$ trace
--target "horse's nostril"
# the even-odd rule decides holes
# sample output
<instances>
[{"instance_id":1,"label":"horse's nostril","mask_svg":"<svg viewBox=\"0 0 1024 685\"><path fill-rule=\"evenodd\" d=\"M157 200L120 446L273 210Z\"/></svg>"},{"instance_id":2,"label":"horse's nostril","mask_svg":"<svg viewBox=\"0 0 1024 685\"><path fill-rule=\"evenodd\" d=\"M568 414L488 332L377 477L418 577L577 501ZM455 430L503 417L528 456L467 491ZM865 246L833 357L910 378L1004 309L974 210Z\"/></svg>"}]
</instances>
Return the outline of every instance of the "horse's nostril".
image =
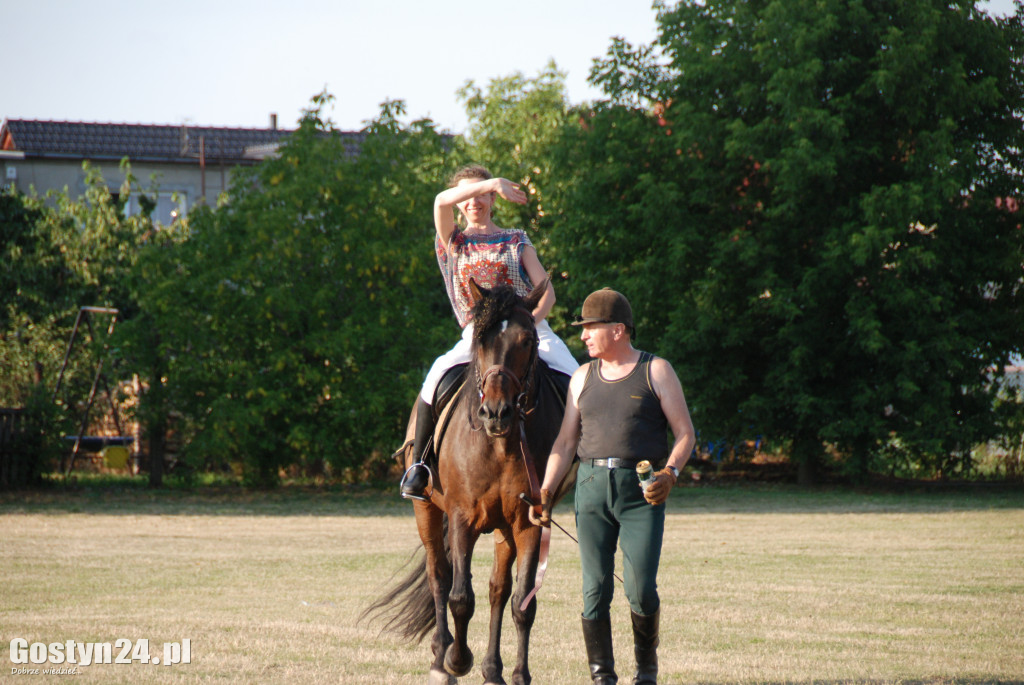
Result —
<instances>
[{"instance_id":1,"label":"horse's nostril","mask_svg":"<svg viewBox=\"0 0 1024 685\"><path fill-rule=\"evenodd\" d=\"M488 417L488 413L487 408L483 405L481 405L478 410L478 415L480 418L485 419Z\"/></svg>"},{"instance_id":2,"label":"horse's nostril","mask_svg":"<svg viewBox=\"0 0 1024 685\"><path fill-rule=\"evenodd\" d=\"M505 405L501 410L499 414L499 418L504 421L510 418L511 414L511 406Z\"/></svg>"}]
</instances>

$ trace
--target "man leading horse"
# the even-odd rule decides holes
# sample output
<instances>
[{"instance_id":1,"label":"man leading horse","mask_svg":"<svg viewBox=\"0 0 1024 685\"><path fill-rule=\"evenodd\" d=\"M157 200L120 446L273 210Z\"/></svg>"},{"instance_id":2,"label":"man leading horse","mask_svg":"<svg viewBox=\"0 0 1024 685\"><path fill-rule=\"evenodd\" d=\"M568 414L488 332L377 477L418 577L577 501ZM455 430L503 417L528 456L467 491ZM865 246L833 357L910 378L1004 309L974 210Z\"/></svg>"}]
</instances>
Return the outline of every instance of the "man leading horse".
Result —
<instances>
[{"instance_id":1,"label":"man leading horse","mask_svg":"<svg viewBox=\"0 0 1024 685\"><path fill-rule=\"evenodd\" d=\"M582 629L593 684L610 685L618 682L613 654L610 616L616 542L623 551L624 589L630 605L637 668L633 685L656 683L658 668L657 649L659 642L660 602L656 582L665 523L665 502L695 444L695 434L680 382L668 361L632 347L635 336L631 305L622 294L608 288L593 292L585 301L577 325L583 328L581 337L594 361L578 369L572 377L561 429L548 459L541 491L542 515L530 516L537 525L550 526L555 489L578 453L580 461L576 482L576 517L583 581ZM651 484L641 488L636 469L638 462L650 461L658 469ZM668 447L666 428L670 428L675 441Z\"/></svg>"}]
</instances>

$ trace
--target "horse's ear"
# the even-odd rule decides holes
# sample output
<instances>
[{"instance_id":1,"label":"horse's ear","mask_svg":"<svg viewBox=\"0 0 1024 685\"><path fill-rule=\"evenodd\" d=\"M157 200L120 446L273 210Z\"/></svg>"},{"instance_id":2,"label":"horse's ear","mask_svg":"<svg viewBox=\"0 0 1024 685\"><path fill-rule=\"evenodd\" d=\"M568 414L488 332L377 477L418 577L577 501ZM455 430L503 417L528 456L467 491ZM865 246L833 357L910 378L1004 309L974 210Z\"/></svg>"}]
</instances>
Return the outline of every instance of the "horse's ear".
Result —
<instances>
[{"instance_id":1,"label":"horse's ear","mask_svg":"<svg viewBox=\"0 0 1024 685\"><path fill-rule=\"evenodd\" d=\"M535 309L543 296L547 291L550 281L550 277L546 278L531 291L524 299L525 306L531 311Z\"/></svg>"},{"instance_id":2,"label":"horse's ear","mask_svg":"<svg viewBox=\"0 0 1024 685\"><path fill-rule=\"evenodd\" d=\"M474 278L470 278L469 283L469 287L471 298L471 302L474 303L478 302L483 297L488 294L490 291L477 283Z\"/></svg>"}]
</instances>

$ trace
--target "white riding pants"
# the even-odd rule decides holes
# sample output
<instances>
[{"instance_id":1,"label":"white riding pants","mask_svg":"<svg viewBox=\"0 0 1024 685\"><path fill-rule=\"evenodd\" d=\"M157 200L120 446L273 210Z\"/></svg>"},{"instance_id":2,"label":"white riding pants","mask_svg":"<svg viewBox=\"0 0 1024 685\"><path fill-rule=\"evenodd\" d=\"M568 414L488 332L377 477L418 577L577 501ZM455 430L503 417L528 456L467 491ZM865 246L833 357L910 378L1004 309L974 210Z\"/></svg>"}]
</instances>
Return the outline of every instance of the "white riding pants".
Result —
<instances>
[{"instance_id":1,"label":"white riding pants","mask_svg":"<svg viewBox=\"0 0 1024 685\"><path fill-rule=\"evenodd\" d=\"M452 349L436 359L428 373L421 389L420 397L428 404L432 404L436 387L447 370L458 364L472 361L471 348L473 332L473 324L471 321L463 330L461 338ZM545 319L537 327L539 344L538 351L540 357L553 369L571 376L579 365L562 340L552 330Z\"/></svg>"}]
</instances>

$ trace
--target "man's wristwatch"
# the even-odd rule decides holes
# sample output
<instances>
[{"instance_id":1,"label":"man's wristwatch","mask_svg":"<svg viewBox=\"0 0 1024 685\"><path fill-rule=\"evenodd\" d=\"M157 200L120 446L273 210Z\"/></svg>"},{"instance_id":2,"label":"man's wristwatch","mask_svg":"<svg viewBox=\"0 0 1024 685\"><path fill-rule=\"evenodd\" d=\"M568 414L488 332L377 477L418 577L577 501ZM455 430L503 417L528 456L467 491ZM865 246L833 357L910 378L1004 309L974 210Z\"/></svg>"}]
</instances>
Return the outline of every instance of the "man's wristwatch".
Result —
<instances>
[{"instance_id":1,"label":"man's wristwatch","mask_svg":"<svg viewBox=\"0 0 1024 685\"><path fill-rule=\"evenodd\" d=\"M672 472L673 476L678 480L679 474L679 470L675 467L670 465L666 465L666 469Z\"/></svg>"}]
</instances>

